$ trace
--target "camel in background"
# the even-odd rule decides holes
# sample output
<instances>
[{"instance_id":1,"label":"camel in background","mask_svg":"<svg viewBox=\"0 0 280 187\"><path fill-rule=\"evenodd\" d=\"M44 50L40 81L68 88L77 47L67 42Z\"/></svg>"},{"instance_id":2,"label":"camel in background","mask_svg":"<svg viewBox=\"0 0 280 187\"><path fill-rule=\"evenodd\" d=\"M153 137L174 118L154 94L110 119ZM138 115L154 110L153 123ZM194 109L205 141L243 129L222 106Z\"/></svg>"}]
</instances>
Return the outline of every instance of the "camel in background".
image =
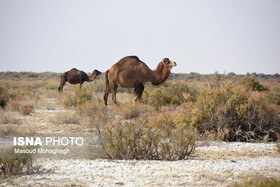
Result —
<instances>
[{"instance_id":1,"label":"camel in background","mask_svg":"<svg viewBox=\"0 0 280 187\"><path fill-rule=\"evenodd\" d=\"M144 90L144 85L146 82L150 82L154 85L159 85L163 83L170 75L170 70L177 64L173 61L171 61L167 58L164 58L157 66L156 70L152 70L143 62L136 56L128 56L123 58L118 62L112 66L109 70L107 70L105 75L106 83L106 88L104 96L104 102L107 107L107 103L108 95L112 89L112 98L113 102L117 105L116 95L116 91L119 83L120 87L129 88L134 88L134 94L135 96L133 102L134 103L137 101L141 102L141 97Z\"/></svg>"},{"instance_id":2,"label":"camel in background","mask_svg":"<svg viewBox=\"0 0 280 187\"><path fill-rule=\"evenodd\" d=\"M75 68L70 69L72 70L66 72L61 75L60 84L59 88L58 89L59 92L62 92L64 86L66 82L69 82L71 84L80 84L80 88L85 81L90 82L94 80L98 75L103 74L100 71L96 70L95 69L89 77L84 71L79 70Z\"/></svg>"}]
</instances>

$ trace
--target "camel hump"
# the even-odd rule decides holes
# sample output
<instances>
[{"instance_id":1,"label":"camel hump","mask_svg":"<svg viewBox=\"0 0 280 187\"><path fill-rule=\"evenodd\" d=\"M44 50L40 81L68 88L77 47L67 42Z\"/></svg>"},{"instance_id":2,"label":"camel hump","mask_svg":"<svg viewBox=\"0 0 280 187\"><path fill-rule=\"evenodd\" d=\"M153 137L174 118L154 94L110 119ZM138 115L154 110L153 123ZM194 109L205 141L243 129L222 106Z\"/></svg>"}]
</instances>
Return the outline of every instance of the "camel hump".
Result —
<instances>
[{"instance_id":1,"label":"camel hump","mask_svg":"<svg viewBox=\"0 0 280 187\"><path fill-rule=\"evenodd\" d=\"M78 69L74 68L70 69L73 70L77 70L78 72Z\"/></svg>"},{"instance_id":2,"label":"camel hump","mask_svg":"<svg viewBox=\"0 0 280 187\"><path fill-rule=\"evenodd\" d=\"M133 59L134 59L140 62L143 62L136 56L127 56L122 59L130 59L128 58Z\"/></svg>"}]
</instances>

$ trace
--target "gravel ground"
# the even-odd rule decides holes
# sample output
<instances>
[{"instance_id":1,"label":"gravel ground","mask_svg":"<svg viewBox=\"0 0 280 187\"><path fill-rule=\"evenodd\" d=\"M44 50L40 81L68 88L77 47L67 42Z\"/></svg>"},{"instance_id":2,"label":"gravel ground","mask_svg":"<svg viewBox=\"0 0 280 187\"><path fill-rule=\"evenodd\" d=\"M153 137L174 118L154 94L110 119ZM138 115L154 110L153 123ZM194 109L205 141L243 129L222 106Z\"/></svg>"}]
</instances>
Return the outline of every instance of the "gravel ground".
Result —
<instances>
[{"instance_id":1,"label":"gravel ground","mask_svg":"<svg viewBox=\"0 0 280 187\"><path fill-rule=\"evenodd\" d=\"M121 160L109 160L103 159L89 160L83 159L57 160L45 158L41 158L35 162L39 164L45 169L52 171L23 176L8 180L4 180L0 186L40 186L44 185L53 186L114 186L118 185L129 186L230 186L233 181L239 181L244 178L253 177L259 175L280 179L280 155L277 151L274 143L237 143L211 142L209 143L202 143L195 151L194 155L187 160L179 161L143 161L131 160L127 161Z\"/></svg>"}]
</instances>

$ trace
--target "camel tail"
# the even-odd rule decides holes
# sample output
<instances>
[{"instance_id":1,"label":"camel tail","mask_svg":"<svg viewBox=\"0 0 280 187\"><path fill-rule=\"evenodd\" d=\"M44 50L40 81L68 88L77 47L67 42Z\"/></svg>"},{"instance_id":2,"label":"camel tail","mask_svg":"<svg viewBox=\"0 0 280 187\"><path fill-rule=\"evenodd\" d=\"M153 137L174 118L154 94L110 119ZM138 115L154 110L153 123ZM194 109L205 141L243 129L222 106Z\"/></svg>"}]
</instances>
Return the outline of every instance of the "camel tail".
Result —
<instances>
[{"instance_id":1,"label":"camel tail","mask_svg":"<svg viewBox=\"0 0 280 187\"><path fill-rule=\"evenodd\" d=\"M110 88L109 87L109 81L108 76L109 70L107 70L105 74L106 85L106 89Z\"/></svg>"},{"instance_id":2,"label":"camel tail","mask_svg":"<svg viewBox=\"0 0 280 187\"><path fill-rule=\"evenodd\" d=\"M105 74L106 85L104 97L102 98L104 98L104 102L107 107L107 101L110 90L109 83L108 75L109 71L108 69Z\"/></svg>"},{"instance_id":3,"label":"camel tail","mask_svg":"<svg viewBox=\"0 0 280 187\"><path fill-rule=\"evenodd\" d=\"M60 82L60 86L58 88L58 92L62 92L64 84L65 84L67 80L66 81L66 77L65 73L61 75Z\"/></svg>"}]
</instances>

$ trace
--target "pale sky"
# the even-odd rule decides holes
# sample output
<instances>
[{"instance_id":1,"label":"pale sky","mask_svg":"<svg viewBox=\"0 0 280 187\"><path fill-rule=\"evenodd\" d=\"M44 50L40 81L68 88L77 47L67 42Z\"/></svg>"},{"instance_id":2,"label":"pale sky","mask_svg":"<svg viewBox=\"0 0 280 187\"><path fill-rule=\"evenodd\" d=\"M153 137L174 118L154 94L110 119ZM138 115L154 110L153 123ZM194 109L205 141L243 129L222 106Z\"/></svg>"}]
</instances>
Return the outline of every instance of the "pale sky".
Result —
<instances>
[{"instance_id":1,"label":"pale sky","mask_svg":"<svg viewBox=\"0 0 280 187\"><path fill-rule=\"evenodd\" d=\"M124 56L136 55L153 70L165 56L177 62L177 66L173 68L172 72L177 73L197 72L202 74L232 72L239 74L243 74L255 72L269 74L280 73L280 0L274 0L43 0L0 0L0 72L5 71L64 72L74 67L87 72L97 69L104 72Z\"/></svg>"}]
</instances>

